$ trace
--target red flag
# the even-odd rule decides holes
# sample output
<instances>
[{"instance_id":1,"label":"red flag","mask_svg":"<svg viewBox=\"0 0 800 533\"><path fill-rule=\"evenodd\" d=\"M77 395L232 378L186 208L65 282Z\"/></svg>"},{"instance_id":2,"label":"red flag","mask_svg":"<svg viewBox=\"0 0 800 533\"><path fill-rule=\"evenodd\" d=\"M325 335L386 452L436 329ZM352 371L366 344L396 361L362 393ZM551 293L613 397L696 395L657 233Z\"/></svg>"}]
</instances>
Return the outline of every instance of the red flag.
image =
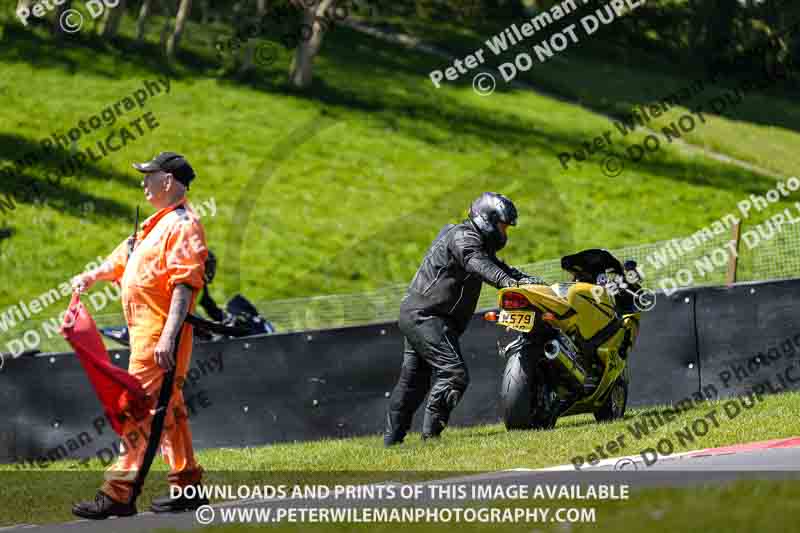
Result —
<instances>
[{"instance_id":1,"label":"red flag","mask_svg":"<svg viewBox=\"0 0 800 533\"><path fill-rule=\"evenodd\" d=\"M139 381L124 370L112 364L93 319L80 300L79 294L75 293L73 296L61 327L60 332L74 349L94 389L115 432L121 435L123 430L122 421L128 416L132 415L140 421L148 412L148 398Z\"/></svg>"}]
</instances>

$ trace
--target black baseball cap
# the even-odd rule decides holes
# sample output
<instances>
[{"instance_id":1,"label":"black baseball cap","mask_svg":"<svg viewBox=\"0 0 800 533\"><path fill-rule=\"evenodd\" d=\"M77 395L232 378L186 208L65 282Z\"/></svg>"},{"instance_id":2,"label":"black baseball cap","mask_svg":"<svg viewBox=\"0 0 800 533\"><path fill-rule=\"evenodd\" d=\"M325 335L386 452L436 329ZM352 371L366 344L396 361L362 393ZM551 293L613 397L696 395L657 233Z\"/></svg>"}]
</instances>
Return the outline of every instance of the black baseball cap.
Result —
<instances>
[{"instance_id":1,"label":"black baseball cap","mask_svg":"<svg viewBox=\"0 0 800 533\"><path fill-rule=\"evenodd\" d=\"M151 160L141 163L133 163L133 167L140 172L145 173L151 173L159 170L170 173L180 182L187 187L196 176L193 169L182 155L172 152L161 152Z\"/></svg>"}]
</instances>

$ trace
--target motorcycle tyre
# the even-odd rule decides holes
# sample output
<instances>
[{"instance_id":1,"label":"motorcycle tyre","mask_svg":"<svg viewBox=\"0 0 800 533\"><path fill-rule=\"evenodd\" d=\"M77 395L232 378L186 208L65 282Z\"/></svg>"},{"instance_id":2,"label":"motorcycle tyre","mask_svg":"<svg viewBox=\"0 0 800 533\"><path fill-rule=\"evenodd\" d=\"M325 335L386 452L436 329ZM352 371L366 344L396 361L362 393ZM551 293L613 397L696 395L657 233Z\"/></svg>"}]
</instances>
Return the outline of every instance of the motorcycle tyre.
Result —
<instances>
[{"instance_id":1,"label":"motorcycle tyre","mask_svg":"<svg viewBox=\"0 0 800 533\"><path fill-rule=\"evenodd\" d=\"M605 422L624 418L625 411L627 406L628 394L628 384L621 376L612 386L608 393L606 400L601 408L594 412L594 416L597 422ZM621 386L624 400L623 399L621 410L620 412L615 414L612 397L615 389L619 388Z\"/></svg>"},{"instance_id":2,"label":"motorcycle tyre","mask_svg":"<svg viewBox=\"0 0 800 533\"><path fill-rule=\"evenodd\" d=\"M519 354L513 354L508 357L501 383L501 392L500 396L503 420L507 431L531 429L531 419L530 415L532 397L529 377L523 356Z\"/></svg>"}]
</instances>

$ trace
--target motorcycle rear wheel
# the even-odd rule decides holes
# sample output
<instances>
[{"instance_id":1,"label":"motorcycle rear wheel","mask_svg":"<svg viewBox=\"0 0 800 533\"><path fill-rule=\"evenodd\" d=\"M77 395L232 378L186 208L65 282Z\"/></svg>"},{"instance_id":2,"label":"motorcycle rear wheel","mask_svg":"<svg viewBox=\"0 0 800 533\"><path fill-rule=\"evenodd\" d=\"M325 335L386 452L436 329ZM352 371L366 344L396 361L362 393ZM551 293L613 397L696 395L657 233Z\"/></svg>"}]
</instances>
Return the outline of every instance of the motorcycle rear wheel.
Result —
<instances>
[{"instance_id":1,"label":"motorcycle rear wheel","mask_svg":"<svg viewBox=\"0 0 800 533\"><path fill-rule=\"evenodd\" d=\"M527 358L520 354L512 354L507 361L501 387L501 404L503 412L503 418L505 426L508 431L537 429L552 429L555 425L557 418L534 407L533 401L541 391L542 384L535 382L531 382L531 376L527 367Z\"/></svg>"},{"instance_id":2,"label":"motorcycle rear wheel","mask_svg":"<svg viewBox=\"0 0 800 533\"><path fill-rule=\"evenodd\" d=\"M507 430L525 430L530 429L531 393L528 373L523 356L516 354L512 354L508 358L501 383L501 392L500 397L504 423Z\"/></svg>"}]
</instances>

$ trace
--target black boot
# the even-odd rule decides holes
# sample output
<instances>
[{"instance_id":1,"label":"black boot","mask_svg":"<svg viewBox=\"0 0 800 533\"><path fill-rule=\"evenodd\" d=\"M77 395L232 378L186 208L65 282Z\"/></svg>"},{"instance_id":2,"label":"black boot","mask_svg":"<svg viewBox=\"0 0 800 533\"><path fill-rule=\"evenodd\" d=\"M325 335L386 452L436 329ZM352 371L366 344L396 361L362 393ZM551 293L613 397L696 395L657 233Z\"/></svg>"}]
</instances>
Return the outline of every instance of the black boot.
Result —
<instances>
[{"instance_id":1,"label":"black boot","mask_svg":"<svg viewBox=\"0 0 800 533\"><path fill-rule=\"evenodd\" d=\"M97 520L105 519L112 516L123 517L131 516L137 514L137 510L135 504L117 502L101 491L98 491L93 502L83 502L73 505L72 509L72 513L77 516L83 518Z\"/></svg>"},{"instance_id":2,"label":"black boot","mask_svg":"<svg viewBox=\"0 0 800 533\"><path fill-rule=\"evenodd\" d=\"M209 500L199 494L199 491L193 491L194 498L188 498L184 496L184 492L182 490L180 496L174 499L169 495L154 499L151 505L151 510L155 513L172 513L188 511L192 511L204 505L209 505ZM199 489L200 485L195 486Z\"/></svg>"},{"instance_id":3,"label":"black boot","mask_svg":"<svg viewBox=\"0 0 800 533\"><path fill-rule=\"evenodd\" d=\"M399 438L387 432L384 436L384 446L388 448L389 447L400 445L403 443L404 438Z\"/></svg>"},{"instance_id":4,"label":"black boot","mask_svg":"<svg viewBox=\"0 0 800 533\"><path fill-rule=\"evenodd\" d=\"M449 418L449 413L432 412L426 409L425 417L423 421L422 436L423 441L436 440L440 438L442 433L447 425Z\"/></svg>"},{"instance_id":5,"label":"black boot","mask_svg":"<svg viewBox=\"0 0 800 533\"><path fill-rule=\"evenodd\" d=\"M424 432L421 436L422 441L425 442L432 442L439 441L441 438L441 434L424 434Z\"/></svg>"},{"instance_id":6,"label":"black boot","mask_svg":"<svg viewBox=\"0 0 800 533\"><path fill-rule=\"evenodd\" d=\"M388 411L386 414L386 424L384 434L384 446L389 447L402 444L405 436L405 431L398 427L398 424L393 424L391 415Z\"/></svg>"}]
</instances>

